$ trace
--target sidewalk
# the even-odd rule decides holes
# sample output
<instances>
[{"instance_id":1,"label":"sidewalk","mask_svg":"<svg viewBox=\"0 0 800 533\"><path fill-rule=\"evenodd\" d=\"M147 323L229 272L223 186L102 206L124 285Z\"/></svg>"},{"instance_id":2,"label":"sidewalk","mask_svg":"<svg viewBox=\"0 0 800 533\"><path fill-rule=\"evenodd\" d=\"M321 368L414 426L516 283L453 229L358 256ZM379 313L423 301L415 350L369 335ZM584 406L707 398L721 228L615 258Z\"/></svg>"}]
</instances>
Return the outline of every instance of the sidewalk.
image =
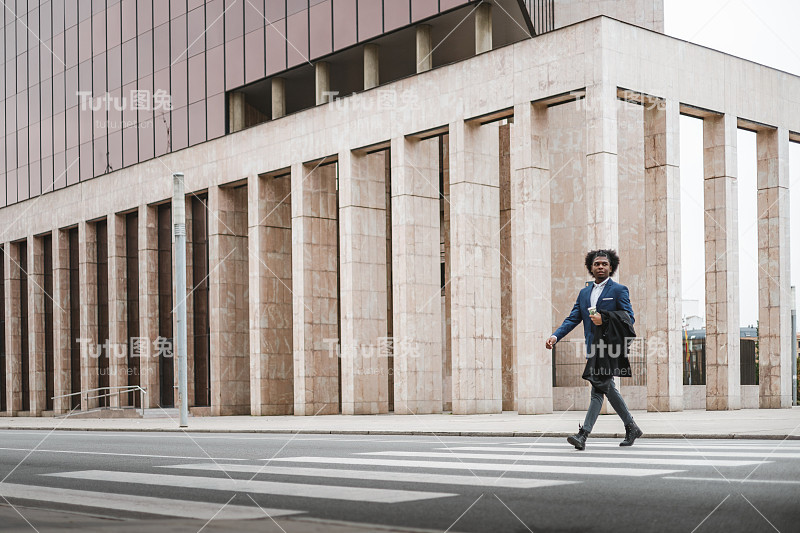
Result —
<instances>
[{"instance_id":1,"label":"sidewalk","mask_svg":"<svg viewBox=\"0 0 800 533\"><path fill-rule=\"evenodd\" d=\"M467 436L532 437L546 436L564 437L575 433L585 414L581 411L567 411L544 415L519 415L515 412L487 415L459 415L445 414L423 415L370 415L348 416L343 415L309 416L263 416L190 417L187 431L194 432L342 434ZM727 411L709 411L697 410L665 413L634 411L634 417L645 433L644 438L785 439L800 440L800 406L789 409L774 409ZM145 419L110 419L19 417L0 418L0 430L21 430L148 431L162 432L179 431L176 410L162 411L153 409ZM624 438L624 427L616 415L601 415L592 433L593 437Z\"/></svg>"}]
</instances>

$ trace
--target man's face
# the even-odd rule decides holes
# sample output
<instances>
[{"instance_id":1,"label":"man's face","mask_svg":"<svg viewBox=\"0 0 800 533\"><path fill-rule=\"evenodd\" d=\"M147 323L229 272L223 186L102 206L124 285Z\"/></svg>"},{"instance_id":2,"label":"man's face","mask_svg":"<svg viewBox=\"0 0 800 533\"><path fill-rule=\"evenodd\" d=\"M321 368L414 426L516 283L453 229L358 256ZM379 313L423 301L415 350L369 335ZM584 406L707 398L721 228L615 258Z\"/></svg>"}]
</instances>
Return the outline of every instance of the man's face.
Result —
<instances>
[{"instance_id":1,"label":"man's face","mask_svg":"<svg viewBox=\"0 0 800 533\"><path fill-rule=\"evenodd\" d=\"M601 282L609 277L611 268L610 263L607 257L603 256L599 256L594 259L592 265L592 274L597 282Z\"/></svg>"}]
</instances>

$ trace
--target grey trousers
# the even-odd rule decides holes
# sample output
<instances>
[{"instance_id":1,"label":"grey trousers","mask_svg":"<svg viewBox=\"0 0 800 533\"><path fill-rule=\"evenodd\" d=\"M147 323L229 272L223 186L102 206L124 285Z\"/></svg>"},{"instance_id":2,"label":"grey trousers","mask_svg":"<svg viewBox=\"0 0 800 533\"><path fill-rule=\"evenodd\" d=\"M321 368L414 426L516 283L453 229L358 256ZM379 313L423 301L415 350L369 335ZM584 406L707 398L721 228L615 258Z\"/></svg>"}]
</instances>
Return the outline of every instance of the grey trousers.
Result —
<instances>
[{"instance_id":1,"label":"grey trousers","mask_svg":"<svg viewBox=\"0 0 800 533\"><path fill-rule=\"evenodd\" d=\"M603 404L604 396L608 396L609 401L616 412L620 417L626 426L634 422L633 418L622 397L616 387L612 377L606 394L592 386L591 398L590 405L583 424L583 429L587 432L591 432L595 422L597 420Z\"/></svg>"}]
</instances>

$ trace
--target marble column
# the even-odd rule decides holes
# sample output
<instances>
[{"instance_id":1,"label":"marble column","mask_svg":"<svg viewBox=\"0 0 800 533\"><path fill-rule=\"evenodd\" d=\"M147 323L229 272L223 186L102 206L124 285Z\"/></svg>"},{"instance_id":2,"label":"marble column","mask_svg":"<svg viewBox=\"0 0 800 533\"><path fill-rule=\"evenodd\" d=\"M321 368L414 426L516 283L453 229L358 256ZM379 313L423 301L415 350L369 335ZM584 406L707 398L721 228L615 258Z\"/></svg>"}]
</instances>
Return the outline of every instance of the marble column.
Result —
<instances>
[{"instance_id":1,"label":"marble column","mask_svg":"<svg viewBox=\"0 0 800 533\"><path fill-rule=\"evenodd\" d=\"M442 411L442 310L441 305L439 171L438 139L421 140L399 137L391 140L391 160L392 266L393 291L394 410L396 414L438 413Z\"/></svg>"},{"instance_id":2,"label":"marble column","mask_svg":"<svg viewBox=\"0 0 800 533\"><path fill-rule=\"evenodd\" d=\"M229 131L234 132L242 130L245 126L246 106L246 98L244 93L239 91L233 91L228 94L229 108Z\"/></svg>"},{"instance_id":3,"label":"marble column","mask_svg":"<svg viewBox=\"0 0 800 533\"><path fill-rule=\"evenodd\" d=\"M789 152L789 136L786 128L765 129L757 133L757 172L758 240L759 334L758 345L759 369L759 408L791 408L792 392L791 376L795 350L791 332L790 243Z\"/></svg>"},{"instance_id":4,"label":"marble column","mask_svg":"<svg viewBox=\"0 0 800 533\"><path fill-rule=\"evenodd\" d=\"M375 414L388 412L388 355L385 350L387 333L386 194L386 151L369 154L354 153L348 150L339 154L340 237L341 361L342 414Z\"/></svg>"},{"instance_id":5,"label":"marble column","mask_svg":"<svg viewBox=\"0 0 800 533\"><path fill-rule=\"evenodd\" d=\"M492 49L492 5L487 3L480 3L475 12L475 40L476 48L475 53L479 54L493 50Z\"/></svg>"},{"instance_id":6,"label":"marble column","mask_svg":"<svg viewBox=\"0 0 800 533\"><path fill-rule=\"evenodd\" d=\"M53 330L54 396L58 397L71 393L71 346L70 303L69 240L67 231L57 229L52 232L53 282ZM55 414L62 414L70 411L70 398L63 397L55 399L53 405Z\"/></svg>"},{"instance_id":7,"label":"marble column","mask_svg":"<svg viewBox=\"0 0 800 533\"><path fill-rule=\"evenodd\" d=\"M297 163L291 169L292 247L293 333L294 415L335 414L339 412L338 325L338 302L337 277L338 269L337 246L337 193L336 188L337 170L336 165L307 166Z\"/></svg>"},{"instance_id":8,"label":"marble column","mask_svg":"<svg viewBox=\"0 0 800 533\"><path fill-rule=\"evenodd\" d=\"M706 385L706 410L741 409L739 286L737 151L737 117L732 114L707 116L703 120L705 233Z\"/></svg>"},{"instance_id":9,"label":"marble column","mask_svg":"<svg viewBox=\"0 0 800 533\"><path fill-rule=\"evenodd\" d=\"M517 409L516 386L517 374L516 357L514 343L515 332L514 323L514 300L513 285L514 267L512 242L513 238L512 229L514 221L513 217L511 185L513 181L511 177L511 123L500 125L500 171L499 175L500 189L500 221L501 287L501 328L502 394L503 402L502 407L504 411Z\"/></svg>"},{"instance_id":10,"label":"marble column","mask_svg":"<svg viewBox=\"0 0 800 533\"><path fill-rule=\"evenodd\" d=\"M515 106L514 122L511 127L511 166L512 176L511 199L511 214L515 348L514 367L516 407L519 414L553 413L552 354L545 347L545 342L552 332L549 319L551 306L551 287L550 182L547 107L524 103Z\"/></svg>"},{"instance_id":11,"label":"marble column","mask_svg":"<svg viewBox=\"0 0 800 533\"><path fill-rule=\"evenodd\" d=\"M248 294L249 290L248 269L247 202L247 187L210 187L209 192L209 297L211 366L211 412L213 416L250 414L250 338Z\"/></svg>"},{"instance_id":12,"label":"marble column","mask_svg":"<svg viewBox=\"0 0 800 533\"><path fill-rule=\"evenodd\" d=\"M44 293L44 243L41 237L28 236L27 242L28 260L28 294L20 296L28 298L28 349L29 371L28 375L30 396L30 415L39 417L46 408L46 379L45 356L45 298L50 296Z\"/></svg>"},{"instance_id":13,"label":"marble column","mask_svg":"<svg viewBox=\"0 0 800 533\"><path fill-rule=\"evenodd\" d=\"M364 47L364 89L367 90L379 85L380 61L379 62L380 50L379 45L373 44L366 44Z\"/></svg>"},{"instance_id":14,"label":"marble column","mask_svg":"<svg viewBox=\"0 0 800 533\"><path fill-rule=\"evenodd\" d=\"M431 26L426 24L421 24L416 26L416 72L419 73L431 70L432 66L432 56L433 52L432 47L431 30Z\"/></svg>"},{"instance_id":15,"label":"marble column","mask_svg":"<svg viewBox=\"0 0 800 533\"><path fill-rule=\"evenodd\" d=\"M80 303L80 312L81 322L80 326L81 380L81 410L93 409L99 405L98 399L88 399L87 396L97 396L98 392L87 392L99 386L99 379L98 370L99 366L100 342L98 331L97 256L97 238L96 227L94 223L82 221L78 224L79 236Z\"/></svg>"},{"instance_id":16,"label":"marble column","mask_svg":"<svg viewBox=\"0 0 800 533\"><path fill-rule=\"evenodd\" d=\"M138 220L139 310L139 336L133 349L133 356L139 356L140 386L147 391L143 400L143 406L156 409L160 403L160 388L159 361L157 356L156 343L158 336L158 246L157 207L145 205L139 207Z\"/></svg>"},{"instance_id":17,"label":"marble column","mask_svg":"<svg viewBox=\"0 0 800 533\"><path fill-rule=\"evenodd\" d=\"M587 87L585 100L586 142L587 147L585 165L586 178L585 191L585 204L587 211L587 250L601 248L617 249L619 241L618 211L618 111L617 88L608 82Z\"/></svg>"},{"instance_id":18,"label":"marble column","mask_svg":"<svg viewBox=\"0 0 800 533\"><path fill-rule=\"evenodd\" d=\"M451 298L453 387L453 414L500 413L502 408L501 320L499 182L499 132L496 124L482 125L458 121L451 124L449 129Z\"/></svg>"},{"instance_id":19,"label":"marble column","mask_svg":"<svg viewBox=\"0 0 800 533\"><path fill-rule=\"evenodd\" d=\"M124 215L110 214L107 219L108 259L108 313L109 343L108 349L109 379L112 395L109 402L112 407L119 407L122 399L122 406L127 403L127 394L120 396L113 387L124 387L128 384L127 367L128 340L127 325L127 269L126 228Z\"/></svg>"},{"instance_id":20,"label":"marble column","mask_svg":"<svg viewBox=\"0 0 800 533\"><path fill-rule=\"evenodd\" d=\"M647 410L652 411L679 411L683 409L683 362L681 310L680 207L679 152L679 103L675 100L659 100L645 103L644 112L645 158L645 217L647 272L646 322Z\"/></svg>"},{"instance_id":21,"label":"marble column","mask_svg":"<svg viewBox=\"0 0 800 533\"><path fill-rule=\"evenodd\" d=\"M271 80L271 99L272 105L271 107L273 120L283 117L286 113L286 111L285 78L276 77Z\"/></svg>"},{"instance_id":22,"label":"marble column","mask_svg":"<svg viewBox=\"0 0 800 533\"><path fill-rule=\"evenodd\" d=\"M5 245L4 264L5 282L5 320L6 378L6 400L7 412L12 415L22 410L22 380L21 365L22 347L21 324L20 263L20 254L19 245L8 242Z\"/></svg>"},{"instance_id":23,"label":"marble column","mask_svg":"<svg viewBox=\"0 0 800 533\"><path fill-rule=\"evenodd\" d=\"M315 64L315 83L316 105L321 105L327 103L331 100L330 71L330 63L323 61L321 61Z\"/></svg>"},{"instance_id":24,"label":"marble column","mask_svg":"<svg viewBox=\"0 0 800 533\"><path fill-rule=\"evenodd\" d=\"M250 335L250 372L251 414L256 416L269 415L289 415L293 412L292 293L292 253L290 175L273 176L263 176L251 176L248 180L249 207L248 215Z\"/></svg>"}]
</instances>

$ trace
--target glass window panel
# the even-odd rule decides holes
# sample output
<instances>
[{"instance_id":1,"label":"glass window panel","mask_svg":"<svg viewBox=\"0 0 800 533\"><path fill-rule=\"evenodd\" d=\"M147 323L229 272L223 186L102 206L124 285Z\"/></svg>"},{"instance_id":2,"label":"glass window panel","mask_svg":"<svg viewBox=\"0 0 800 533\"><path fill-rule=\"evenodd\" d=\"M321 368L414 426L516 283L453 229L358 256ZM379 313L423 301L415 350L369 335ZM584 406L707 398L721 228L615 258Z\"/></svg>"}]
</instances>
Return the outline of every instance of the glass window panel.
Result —
<instances>
[{"instance_id":1,"label":"glass window panel","mask_svg":"<svg viewBox=\"0 0 800 533\"><path fill-rule=\"evenodd\" d=\"M190 10L203 6L205 2L205 0L188 0L188 9Z\"/></svg>"},{"instance_id":2,"label":"glass window panel","mask_svg":"<svg viewBox=\"0 0 800 533\"><path fill-rule=\"evenodd\" d=\"M186 16L184 15L173 20L170 25L171 31L171 54L172 62L186 60L187 43L186 24Z\"/></svg>"},{"instance_id":3,"label":"glass window panel","mask_svg":"<svg viewBox=\"0 0 800 533\"><path fill-rule=\"evenodd\" d=\"M226 84L226 91L244 84L244 66L243 57L244 39L241 37L227 42L225 46L225 66L226 72L225 76Z\"/></svg>"},{"instance_id":4,"label":"glass window panel","mask_svg":"<svg viewBox=\"0 0 800 533\"><path fill-rule=\"evenodd\" d=\"M244 23L243 6L243 2L236 0L225 0L225 13L224 17L225 25L225 37L226 41L243 36L244 32L243 27Z\"/></svg>"},{"instance_id":5,"label":"glass window panel","mask_svg":"<svg viewBox=\"0 0 800 533\"><path fill-rule=\"evenodd\" d=\"M69 108L77 105L79 100L77 93L78 89L78 67L72 67L65 73L66 93L66 107Z\"/></svg>"},{"instance_id":6,"label":"glass window panel","mask_svg":"<svg viewBox=\"0 0 800 533\"><path fill-rule=\"evenodd\" d=\"M65 35L65 54L64 58L67 68L77 65L78 61L78 43L77 26L74 26L66 30Z\"/></svg>"},{"instance_id":7,"label":"glass window panel","mask_svg":"<svg viewBox=\"0 0 800 533\"><path fill-rule=\"evenodd\" d=\"M309 5L308 4L308 0L287 0L287 15L291 16L292 15L298 13L303 10L308 9Z\"/></svg>"},{"instance_id":8,"label":"glass window panel","mask_svg":"<svg viewBox=\"0 0 800 533\"><path fill-rule=\"evenodd\" d=\"M15 25L11 24L6 26L5 31L5 50L6 48L5 59L6 61L10 61L14 59L16 55L15 40Z\"/></svg>"},{"instance_id":9,"label":"glass window panel","mask_svg":"<svg viewBox=\"0 0 800 533\"><path fill-rule=\"evenodd\" d=\"M194 145L206 141L206 111L205 100L189 105L189 145Z\"/></svg>"},{"instance_id":10,"label":"glass window panel","mask_svg":"<svg viewBox=\"0 0 800 533\"><path fill-rule=\"evenodd\" d=\"M123 127L123 99L122 89L118 88L109 92L109 96L111 100L111 104L108 110L108 125L109 133L121 132Z\"/></svg>"},{"instance_id":11,"label":"glass window panel","mask_svg":"<svg viewBox=\"0 0 800 533\"><path fill-rule=\"evenodd\" d=\"M65 68L65 33L60 33L55 36L52 41L53 69L53 74L55 74L63 72Z\"/></svg>"},{"instance_id":12,"label":"glass window panel","mask_svg":"<svg viewBox=\"0 0 800 533\"><path fill-rule=\"evenodd\" d=\"M52 11L52 19L53 35L56 35L64 31L65 27L65 3L57 0L51 3Z\"/></svg>"},{"instance_id":13,"label":"glass window panel","mask_svg":"<svg viewBox=\"0 0 800 533\"><path fill-rule=\"evenodd\" d=\"M53 112L53 89L52 87L53 79L47 79L42 82L40 87L41 99L41 114L42 118L47 118L52 116Z\"/></svg>"},{"instance_id":14,"label":"glass window panel","mask_svg":"<svg viewBox=\"0 0 800 533\"><path fill-rule=\"evenodd\" d=\"M39 37L42 41L46 41L52 38L52 8L51 4L48 0L47 2L42 2L42 7L40 11Z\"/></svg>"},{"instance_id":15,"label":"glass window panel","mask_svg":"<svg viewBox=\"0 0 800 533\"><path fill-rule=\"evenodd\" d=\"M91 18L78 25L79 62L83 62L92 58L92 33Z\"/></svg>"},{"instance_id":16,"label":"glass window panel","mask_svg":"<svg viewBox=\"0 0 800 533\"><path fill-rule=\"evenodd\" d=\"M206 27L207 27L205 39L206 39L206 48L209 49L223 44L225 40L224 31L224 23L222 15L224 10L223 4L223 0L211 0L206 5Z\"/></svg>"},{"instance_id":17,"label":"glass window panel","mask_svg":"<svg viewBox=\"0 0 800 533\"><path fill-rule=\"evenodd\" d=\"M92 131L92 139L95 144L101 143L105 144L105 139L108 132L107 125L107 112L104 108L93 113Z\"/></svg>"},{"instance_id":18,"label":"glass window panel","mask_svg":"<svg viewBox=\"0 0 800 533\"><path fill-rule=\"evenodd\" d=\"M173 107L184 107L188 105L187 72L187 61L181 61L171 66L171 87L172 103Z\"/></svg>"},{"instance_id":19,"label":"glass window panel","mask_svg":"<svg viewBox=\"0 0 800 533\"><path fill-rule=\"evenodd\" d=\"M172 115L172 147L173 151L179 150L188 146L188 107L183 107L174 109Z\"/></svg>"},{"instance_id":20,"label":"glass window panel","mask_svg":"<svg viewBox=\"0 0 800 533\"><path fill-rule=\"evenodd\" d=\"M66 152L61 152L56 154L55 154L53 158L54 190L60 189L66 186Z\"/></svg>"},{"instance_id":21,"label":"glass window panel","mask_svg":"<svg viewBox=\"0 0 800 533\"><path fill-rule=\"evenodd\" d=\"M188 85L188 89L189 103L191 104L205 98L206 90L205 54L200 54L189 59L188 64L188 74L189 78Z\"/></svg>"},{"instance_id":22,"label":"glass window panel","mask_svg":"<svg viewBox=\"0 0 800 533\"><path fill-rule=\"evenodd\" d=\"M62 112L57 114L53 118L53 145L54 153L57 154L66 150L66 113Z\"/></svg>"},{"instance_id":23,"label":"glass window panel","mask_svg":"<svg viewBox=\"0 0 800 533\"><path fill-rule=\"evenodd\" d=\"M384 12L384 31L388 31L411 24L410 23L410 4L409 0L383 0Z\"/></svg>"},{"instance_id":24,"label":"glass window panel","mask_svg":"<svg viewBox=\"0 0 800 533\"><path fill-rule=\"evenodd\" d=\"M29 149L28 127L23 127L19 129L17 137L17 162L18 168L26 166L29 161Z\"/></svg>"},{"instance_id":25,"label":"glass window panel","mask_svg":"<svg viewBox=\"0 0 800 533\"><path fill-rule=\"evenodd\" d=\"M27 14L22 14L15 20L16 32L15 30L16 40L16 51L27 50L27 46L28 38L27 40L28 33L26 27L28 23L28 18Z\"/></svg>"},{"instance_id":26,"label":"glass window panel","mask_svg":"<svg viewBox=\"0 0 800 533\"><path fill-rule=\"evenodd\" d=\"M7 177L4 172L4 169L0 168L0 207L4 207L8 205L8 202L6 196L7 193L5 181L6 181Z\"/></svg>"},{"instance_id":27,"label":"glass window panel","mask_svg":"<svg viewBox=\"0 0 800 533\"><path fill-rule=\"evenodd\" d=\"M206 86L208 95L218 94L224 92L224 46L219 46L208 51L206 55L207 73L207 82Z\"/></svg>"},{"instance_id":28,"label":"glass window panel","mask_svg":"<svg viewBox=\"0 0 800 533\"><path fill-rule=\"evenodd\" d=\"M133 84L124 85L122 91L122 96L125 100L125 105L122 106L122 118L125 127L127 127L136 124L138 118L137 111L131 104L131 101L137 89L136 83L131 83Z\"/></svg>"},{"instance_id":29,"label":"glass window panel","mask_svg":"<svg viewBox=\"0 0 800 533\"><path fill-rule=\"evenodd\" d=\"M286 30L284 18L266 27L266 75L268 76L286 69L286 50L287 44L284 38Z\"/></svg>"},{"instance_id":30,"label":"glass window panel","mask_svg":"<svg viewBox=\"0 0 800 533\"><path fill-rule=\"evenodd\" d=\"M44 118L41 123L41 154L43 159L53 155L53 118Z\"/></svg>"},{"instance_id":31,"label":"glass window panel","mask_svg":"<svg viewBox=\"0 0 800 533\"><path fill-rule=\"evenodd\" d=\"M78 6L79 22L86 20L91 17L92 11L92 0L78 0Z\"/></svg>"},{"instance_id":32,"label":"glass window panel","mask_svg":"<svg viewBox=\"0 0 800 533\"><path fill-rule=\"evenodd\" d=\"M19 92L16 99L16 109L17 127L21 128L25 127L29 124L28 119L28 90L26 90Z\"/></svg>"},{"instance_id":33,"label":"glass window panel","mask_svg":"<svg viewBox=\"0 0 800 533\"><path fill-rule=\"evenodd\" d=\"M106 58L105 54L101 54L94 59L92 65L92 73L93 77L92 86L93 95L98 98L105 94L107 90L106 83L107 79L106 72Z\"/></svg>"},{"instance_id":34,"label":"glass window panel","mask_svg":"<svg viewBox=\"0 0 800 533\"><path fill-rule=\"evenodd\" d=\"M130 166L138 162L138 135L136 126L127 127L122 131L123 147L123 166Z\"/></svg>"},{"instance_id":35,"label":"glass window panel","mask_svg":"<svg viewBox=\"0 0 800 533\"><path fill-rule=\"evenodd\" d=\"M79 128L78 130L79 121L78 116L79 112L78 107L72 107L66 111L66 143L68 149L77 147L79 143Z\"/></svg>"},{"instance_id":36,"label":"glass window panel","mask_svg":"<svg viewBox=\"0 0 800 533\"><path fill-rule=\"evenodd\" d=\"M40 88L38 85L31 88L28 92L28 113L29 123L33 124L40 121L41 117L40 112L41 112L40 103Z\"/></svg>"},{"instance_id":37,"label":"glass window panel","mask_svg":"<svg viewBox=\"0 0 800 533\"><path fill-rule=\"evenodd\" d=\"M79 91L92 91L92 61L90 60L80 64L78 68L79 76Z\"/></svg>"},{"instance_id":38,"label":"glass window panel","mask_svg":"<svg viewBox=\"0 0 800 533\"><path fill-rule=\"evenodd\" d=\"M308 14L304 11L290 16L287 20L287 32L288 48L287 46L288 68L308 61L308 41L309 37L308 32Z\"/></svg>"},{"instance_id":39,"label":"glass window panel","mask_svg":"<svg viewBox=\"0 0 800 533\"><path fill-rule=\"evenodd\" d=\"M122 137L122 133L120 130L119 132L111 133L108 140L109 162L113 170L117 170L122 168L122 158L123 152Z\"/></svg>"},{"instance_id":40,"label":"glass window panel","mask_svg":"<svg viewBox=\"0 0 800 533\"><path fill-rule=\"evenodd\" d=\"M5 127L6 137L16 132L17 126L17 118L16 95L11 95L6 100L6 116Z\"/></svg>"},{"instance_id":41,"label":"glass window panel","mask_svg":"<svg viewBox=\"0 0 800 533\"><path fill-rule=\"evenodd\" d=\"M220 94L207 98L207 131L208 139L211 139L223 136L225 133L225 94Z\"/></svg>"},{"instance_id":42,"label":"glass window panel","mask_svg":"<svg viewBox=\"0 0 800 533\"><path fill-rule=\"evenodd\" d=\"M265 14L268 21L273 23L280 19L285 18L286 14L286 7L285 0L266 0L265 10Z\"/></svg>"},{"instance_id":43,"label":"glass window panel","mask_svg":"<svg viewBox=\"0 0 800 533\"><path fill-rule=\"evenodd\" d=\"M334 49L339 50L357 43L356 17L357 19L356 0L333 0L334 11L333 16L334 40Z\"/></svg>"},{"instance_id":44,"label":"glass window panel","mask_svg":"<svg viewBox=\"0 0 800 533\"><path fill-rule=\"evenodd\" d=\"M52 40L48 40L40 49L39 64L40 79L44 80L52 77L53 61L53 56L50 50L52 50Z\"/></svg>"},{"instance_id":45,"label":"glass window panel","mask_svg":"<svg viewBox=\"0 0 800 533\"><path fill-rule=\"evenodd\" d=\"M53 157L49 156L42 159L40 167L41 173L42 188L45 193L52 191L54 187L53 161Z\"/></svg>"},{"instance_id":46,"label":"glass window panel","mask_svg":"<svg viewBox=\"0 0 800 533\"><path fill-rule=\"evenodd\" d=\"M68 186L73 185L79 182L79 170L81 165L79 148L77 147L67 149L65 156L67 165L66 168L66 182Z\"/></svg>"},{"instance_id":47,"label":"glass window panel","mask_svg":"<svg viewBox=\"0 0 800 533\"><path fill-rule=\"evenodd\" d=\"M188 17L188 39L189 49L188 53L189 57L196 55L204 51L205 47L205 13L203 7L189 12Z\"/></svg>"},{"instance_id":48,"label":"glass window panel","mask_svg":"<svg viewBox=\"0 0 800 533\"><path fill-rule=\"evenodd\" d=\"M91 142L80 145L80 160L78 164L80 168L80 181L85 181L94 177L93 170L94 165L93 164L93 146Z\"/></svg>"},{"instance_id":49,"label":"glass window panel","mask_svg":"<svg viewBox=\"0 0 800 533\"><path fill-rule=\"evenodd\" d=\"M438 7L437 2L433 2L429 0L411 0L411 12L412 22L414 22L435 15L438 11Z\"/></svg>"},{"instance_id":50,"label":"glass window panel","mask_svg":"<svg viewBox=\"0 0 800 533\"><path fill-rule=\"evenodd\" d=\"M138 77L152 75L153 71L153 37L152 32L146 32L138 37Z\"/></svg>"},{"instance_id":51,"label":"glass window panel","mask_svg":"<svg viewBox=\"0 0 800 533\"><path fill-rule=\"evenodd\" d=\"M6 174L6 189L7 203L10 205L17 201L17 192L16 169L12 170L8 170Z\"/></svg>"},{"instance_id":52,"label":"glass window panel","mask_svg":"<svg viewBox=\"0 0 800 533\"><path fill-rule=\"evenodd\" d=\"M107 76L108 90L120 88L122 84L122 46L117 46L109 49L107 57L108 63Z\"/></svg>"},{"instance_id":53,"label":"glass window panel","mask_svg":"<svg viewBox=\"0 0 800 533\"><path fill-rule=\"evenodd\" d=\"M40 79L39 78L40 69L39 68L39 59L40 51L39 47L35 47L30 50L28 61L28 85L32 86L39 83Z\"/></svg>"},{"instance_id":54,"label":"glass window panel","mask_svg":"<svg viewBox=\"0 0 800 533\"><path fill-rule=\"evenodd\" d=\"M5 73L6 85L6 90L5 90L7 97L16 94L17 90L16 85L16 70L13 62L9 63L6 63Z\"/></svg>"},{"instance_id":55,"label":"glass window panel","mask_svg":"<svg viewBox=\"0 0 800 533\"><path fill-rule=\"evenodd\" d=\"M28 85L27 80L28 69L27 68L27 58L28 54L26 52L19 55L16 62L17 70L17 92L27 89Z\"/></svg>"},{"instance_id":56,"label":"glass window panel","mask_svg":"<svg viewBox=\"0 0 800 533\"><path fill-rule=\"evenodd\" d=\"M41 39L40 34L39 7L31 10L27 20L28 27L25 34L27 38L26 49L29 50L39 45Z\"/></svg>"},{"instance_id":57,"label":"glass window panel","mask_svg":"<svg viewBox=\"0 0 800 533\"><path fill-rule=\"evenodd\" d=\"M379 35L382 31L382 0L359 0L358 5L358 32L359 42Z\"/></svg>"},{"instance_id":58,"label":"glass window panel","mask_svg":"<svg viewBox=\"0 0 800 533\"><path fill-rule=\"evenodd\" d=\"M122 83L125 84L131 83L137 79L137 51L136 40L131 40L124 43L121 48L122 54Z\"/></svg>"},{"instance_id":59,"label":"glass window panel","mask_svg":"<svg viewBox=\"0 0 800 533\"><path fill-rule=\"evenodd\" d=\"M154 122L151 111L149 117L145 120L141 120L138 128L139 140L139 161L144 161L154 158Z\"/></svg>"},{"instance_id":60,"label":"glass window panel","mask_svg":"<svg viewBox=\"0 0 800 533\"><path fill-rule=\"evenodd\" d=\"M0 103L0 148L4 147L5 127L5 117L6 119L5 110L5 102ZM0 157L0 172L5 168L3 159Z\"/></svg>"},{"instance_id":61,"label":"glass window panel","mask_svg":"<svg viewBox=\"0 0 800 533\"><path fill-rule=\"evenodd\" d=\"M41 194L42 187L40 167L41 162L37 160L32 162L29 166L29 172L28 181L30 189L30 197L33 198Z\"/></svg>"},{"instance_id":62,"label":"glass window panel","mask_svg":"<svg viewBox=\"0 0 800 533\"><path fill-rule=\"evenodd\" d=\"M122 41L124 42L136 36L136 0L122 0L121 9L121 17Z\"/></svg>"},{"instance_id":63,"label":"glass window panel","mask_svg":"<svg viewBox=\"0 0 800 533\"><path fill-rule=\"evenodd\" d=\"M170 15L173 19L179 17L177 16L185 15L186 11L186 0L170 0ZM157 0L159 1L166 2L166 0Z\"/></svg>"},{"instance_id":64,"label":"glass window panel","mask_svg":"<svg viewBox=\"0 0 800 533\"><path fill-rule=\"evenodd\" d=\"M155 0L153 3L153 25L156 27L165 23L169 22L170 16L170 8L169 3L162 0Z\"/></svg>"},{"instance_id":65,"label":"glass window panel","mask_svg":"<svg viewBox=\"0 0 800 533\"><path fill-rule=\"evenodd\" d=\"M110 48L121 44L122 31L121 26L121 4L118 3L112 6L109 6L106 12L107 16L107 46Z\"/></svg>"},{"instance_id":66,"label":"glass window panel","mask_svg":"<svg viewBox=\"0 0 800 533\"><path fill-rule=\"evenodd\" d=\"M452 8L460 6L468 3L468 0L440 0L440 11L443 12Z\"/></svg>"},{"instance_id":67,"label":"glass window panel","mask_svg":"<svg viewBox=\"0 0 800 533\"><path fill-rule=\"evenodd\" d=\"M5 156L6 144L5 138L3 135L0 139L0 174L4 173L6 169L6 160Z\"/></svg>"},{"instance_id":68,"label":"glass window panel","mask_svg":"<svg viewBox=\"0 0 800 533\"><path fill-rule=\"evenodd\" d=\"M102 12L95 15L92 20L92 41L93 55L95 56L106 51L106 37L107 33L106 24L106 16L104 12Z\"/></svg>"},{"instance_id":69,"label":"glass window panel","mask_svg":"<svg viewBox=\"0 0 800 533\"><path fill-rule=\"evenodd\" d=\"M53 82L53 114L63 112L66 108L65 78L65 73L54 75Z\"/></svg>"},{"instance_id":70,"label":"glass window panel","mask_svg":"<svg viewBox=\"0 0 800 533\"><path fill-rule=\"evenodd\" d=\"M142 1L140 0L137 5L137 33L140 35L152 30L153 26L152 12L153 8L153 1Z\"/></svg>"},{"instance_id":71,"label":"glass window panel","mask_svg":"<svg viewBox=\"0 0 800 533\"><path fill-rule=\"evenodd\" d=\"M155 53L153 55L153 70L160 70L169 66L169 24L164 24L156 28L153 34L153 49Z\"/></svg>"},{"instance_id":72,"label":"glass window panel","mask_svg":"<svg viewBox=\"0 0 800 533\"><path fill-rule=\"evenodd\" d=\"M247 34L258 29L263 29L266 23L264 16L264 0L247 0L244 7L244 12L245 34Z\"/></svg>"},{"instance_id":73,"label":"glass window panel","mask_svg":"<svg viewBox=\"0 0 800 533\"><path fill-rule=\"evenodd\" d=\"M85 109L78 107L78 115L80 135L79 142L82 143L91 142L93 135L93 113L90 107L87 105Z\"/></svg>"},{"instance_id":74,"label":"glass window panel","mask_svg":"<svg viewBox=\"0 0 800 533\"><path fill-rule=\"evenodd\" d=\"M6 170L16 169L18 165L17 152L17 132L12 132L11 134L7 134L5 138L6 142Z\"/></svg>"},{"instance_id":75,"label":"glass window panel","mask_svg":"<svg viewBox=\"0 0 800 533\"><path fill-rule=\"evenodd\" d=\"M30 161L37 161L41 159L41 123L37 122L29 126L28 137L28 152Z\"/></svg>"},{"instance_id":76,"label":"glass window panel","mask_svg":"<svg viewBox=\"0 0 800 533\"><path fill-rule=\"evenodd\" d=\"M171 121L171 113L167 111L165 112L160 112L156 117L154 126L155 130L155 155L160 156L166 154L170 148L170 143L169 132Z\"/></svg>"},{"instance_id":77,"label":"glass window panel","mask_svg":"<svg viewBox=\"0 0 800 533\"><path fill-rule=\"evenodd\" d=\"M265 51L264 28L250 33L245 36L245 82L248 83L265 77Z\"/></svg>"},{"instance_id":78,"label":"glass window panel","mask_svg":"<svg viewBox=\"0 0 800 533\"><path fill-rule=\"evenodd\" d=\"M29 197L28 170L27 165L17 169L17 201L23 201L28 199Z\"/></svg>"},{"instance_id":79,"label":"glass window panel","mask_svg":"<svg viewBox=\"0 0 800 533\"><path fill-rule=\"evenodd\" d=\"M311 58L316 58L332 52L332 29L331 6L330 0L326 0L310 8L310 23L311 29L310 52Z\"/></svg>"}]
</instances>

